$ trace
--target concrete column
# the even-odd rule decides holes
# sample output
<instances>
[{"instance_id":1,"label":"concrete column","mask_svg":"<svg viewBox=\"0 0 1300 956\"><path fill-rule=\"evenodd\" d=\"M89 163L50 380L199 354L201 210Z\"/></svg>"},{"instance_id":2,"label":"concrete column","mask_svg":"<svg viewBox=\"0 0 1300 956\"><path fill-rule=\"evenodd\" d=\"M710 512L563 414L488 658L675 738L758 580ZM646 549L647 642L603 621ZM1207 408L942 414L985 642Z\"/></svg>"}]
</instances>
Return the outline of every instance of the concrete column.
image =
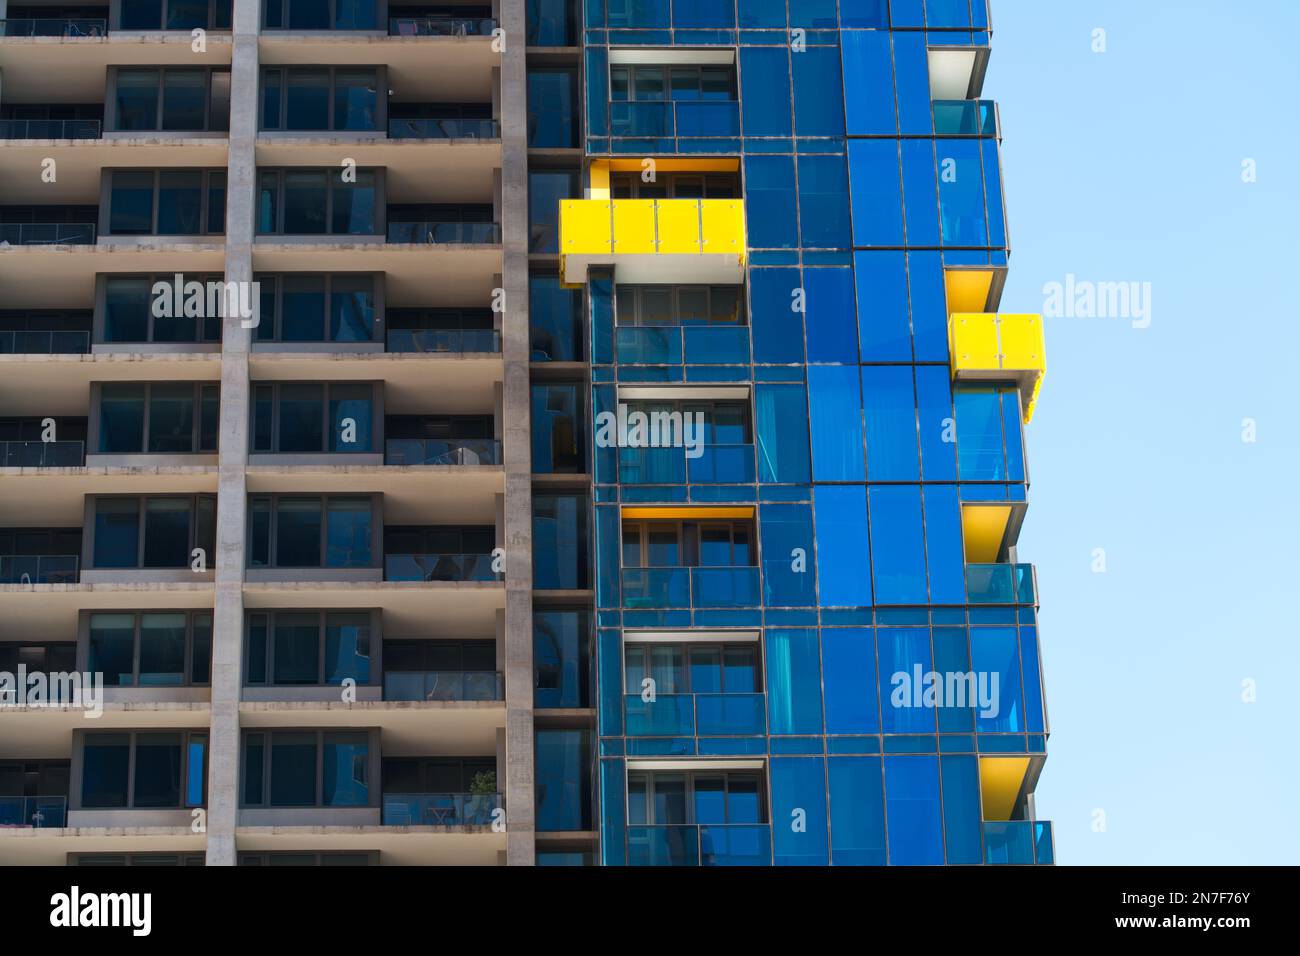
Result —
<instances>
[{"instance_id":1,"label":"concrete column","mask_svg":"<svg viewBox=\"0 0 1300 956\"><path fill-rule=\"evenodd\" d=\"M504 387L502 394L504 432L503 445L506 490L504 520L506 563L505 695L507 708L505 742L506 775L507 857L508 865L532 865L535 861L534 754L532 615L532 532L528 290L527 125L524 0L499 0L499 20L506 36L499 74L502 137L501 218L503 242L503 287L507 296L503 324Z\"/></svg>"},{"instance_id":2,"label":"concrete column","mask_svg":"<svg viewBox=\"0 0 1300 956\"><path fill-rule=\"evenodd\" d=\"M237 819L240 751L239 704L241 690L245 522L249 408L249 376L248 353L252 333L236 315L224 319L222 344L218 503L215 567L215 591L209 768L207 865L234 865L236 861L235 828ZM261 0L233 0L233 47L227 192L225 281L251 283L256 179L255 150L259 63L257 47Z\"/></svg>"}]
</instances>

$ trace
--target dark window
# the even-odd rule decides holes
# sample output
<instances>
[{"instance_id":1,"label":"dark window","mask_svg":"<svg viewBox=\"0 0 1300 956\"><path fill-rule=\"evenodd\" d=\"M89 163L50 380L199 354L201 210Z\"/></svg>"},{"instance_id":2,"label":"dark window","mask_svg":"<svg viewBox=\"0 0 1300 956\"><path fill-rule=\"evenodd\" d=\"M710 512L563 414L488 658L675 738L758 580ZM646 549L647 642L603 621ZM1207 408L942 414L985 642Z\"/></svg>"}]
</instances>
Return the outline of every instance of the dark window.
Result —
<instances>
[{"instance_id":1,"label":"dark window","mask_svg":"<svg viewBox=\"0 0 1300 956\"><path fill-rule=\"evenodd\" d=\"M373 525L372 500L368 497L259 497L250 498L249 526L250 531L249 566L362 568L373 567Z\"/></svg>"},{"instance_id":2,"label":"dark window","mask_svg":"<svg viewBox=\"0 0 1300 956\"><path fill-rule=\"evenodd\" d=\"M183 806L200 806L205 802L207 732L170 732L86 733L83 744L81 805L87 809L136 808L179 808Z\"/></svg>"},{"instance_id":3,"label":"dark window","mask_svg":"<svg viewBox=\"0 0 1300 956\"><path fill-rule=\"evenodd\" d=\"M365 453L373 450L374 399L372 386L368 384L279 384L253 386L251 449L255 452L295 453L350 452Z\"/></svg>"},{"instance_id":4,"label":"dark window","mask_svg":"<svg viewBox=\"0 0 1300 956\"><path fill-rule=\"evenodd\" d=\"M196 547L203 548L211 562L215 537L215 495L198 496L163 496L144 498L122 497L96 497L95 502L93 568L186 568L191 566L191 552ZM144 521L140 520L143 505Z\"/></svg>"},{"instance_id":5,"label":"dark window","mask_svg":"<svg viewBox=\"0 0 1300 956\"><path fill-rule=\"evenodd\" d=\"M123 131L224 131L228 129L230 75L228 70L170 67L166 68L119 68L116 72L115 130Z\"/></svg>"},{"instance_id":6,"label":"dark window","mask_svg":"<svg viewBox=\"0 0 1300 956\"><path fill-rule=\"evenodd\" d=\"M277 807L370 806L369 773L369 734L361 732L277 731L273 732L246 732L244 736L244 805Z\"/></svg>"},{"instance_id":7,"label":"dark window","mask_svg":"<svg viewBox=\"0 0 1300 956\"><path fill-rule=\"evenodd\" d=\"M734 68L728 65L612 65L610 77L612 101L681 101L685 100L732 101L737 99Z\"/></svg>"},{"instance_id":8,"label":"dark window","mask_svg":"<svg viewBox=\"0 0 1300 956\"><path fill-rule=\"evenodd\" d=\"M110 276L104 278L104 308L103 341L109 343L128 342L219 342L221 334L221 299L208 291L215 288L211 283L223 283L220 274L188 276L177 294L174 275ZM186 287L202 290L202 306L196 310Z\"/></svg>"},{"instance_id":9,"label":"dark window","mask_svg":"<svg viewBox=\"0 0 1300 956\"><path fill-rule=\"evenodd\" d=\"M625 285L617 285L617 321L620 326L666 326L712 324L743 324L745 320L742 296L743 288L739 286L669 285Z\"/></svg>"},{"instance_id":10,"label":"dark window","mask_svg":"<svg viewBox=\"0 0 1300 956\"><path fill-rule=\"evenodd\" d=\"M89 623L89 670L103 674L106 686L173 686L207 684L210 672L211 638L211 612L92 613Z\"/></svg>"},{"instance_id":11,"label":"dark window","mask_svg":"<svg viewBox=\"0 0 1300 956\"><path fill-rule=\"evenodd\" d=\"M306 170L263 170L259 178L258 215L258 234L315 235L327 234L371 235L376 233L378 193L375 170L355 169L355 181L343 170Z\"/></svg>"},{"instance_id":12,"label":"dark window","mask_svg":"<svg viewBox=\"0 0 1300 956\"><path fill-rule=\"evenodd\" d=\"M186 170L113 170L108 172L110 195L109 233L115 235L214 235L224 233L225 170Z\"/></svg>"}]
</instances>

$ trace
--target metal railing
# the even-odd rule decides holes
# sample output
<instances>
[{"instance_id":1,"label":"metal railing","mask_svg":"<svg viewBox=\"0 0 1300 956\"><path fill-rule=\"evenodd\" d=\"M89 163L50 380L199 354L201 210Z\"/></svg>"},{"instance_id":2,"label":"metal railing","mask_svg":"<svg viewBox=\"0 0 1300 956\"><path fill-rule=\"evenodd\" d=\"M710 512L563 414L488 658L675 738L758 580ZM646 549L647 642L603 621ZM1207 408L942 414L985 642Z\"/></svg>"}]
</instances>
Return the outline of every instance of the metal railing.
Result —
<instances>
[{"instance_id":1,"label":"metal railing","mask_svg":"<svg viewBox=\"0 0 1300 956\"><path fill-rule=\"evenodd\" d=\"M37 556L21 555L0 555L0 584L61 584L76 583L79 575L79 556L71 555Z\"/></svg>"},{"instance_id":2,"label":"metal railing","mask_svg":"<svg viewBox=\"0 0 1300 956\"><path fill-rule=\"evenodd\" d=\"M2 119L0 123L0 139L11 139L20 140L99 139L101 134L101 122L97 120L74 119L66 120L20 119Z\"/></svg>"},{"instance_id":3,"label":"metal railing","mask_svg":"<svg viewBox=\"0 0 1300 956\"><path fill-rule=\"evenodd\" d=\"M983 821L984 859L985 864L1004 865L1049 865L1054 863L1054 843L1051 823L1047 821L1019 820L1015 821Z\"/></svg>"},{"instance_id":4,"label":"metal railing","mask_svg":"<svg viewBox=\"0 0 1300 956\"><path fill-rule=\"evenodd\" d=\"M760 598L758 566L726 566L692 567L672 567L626 568L622 571L622 607L630 609L663 608L683 608L758 607Z\"/></svg>"},{"instance_id":5,"label":"metal railing","mask_svg":"<svg viewBox=\"0 0 1300 956\"><path fill-rule=\"evenodd\" d=\"M32 797L10 796L0 796L0 827L41 828L62 828L66 826L67 806L67 798L63 796L40 796Z\"/></svg>"},{"instance_id":6,"label":"metal railing","mask_svg":"<svg viewBox=\"0 0 1300 956\"><path fill-rule=\"evenodd\" d=\"M634 825L627 827L629 864L635 866L686 866L771 865L771 824L681 824L648 826Z\"/></svg>"},{"instance_id":7,"label":"metal railing","mask_svg":"<svg viewBox=\"0 0 1300 956\"><path fill-rule=\"evenodd\" d=\"M84 441L0 441L0 467L79 467L83 465L85 452Z\"/></svg>"},{"instance_id":8,"label":"metal railing","mask_svg":"<svg viewBox=\"0 0 1300 956\"><path fill-rule=\"evenodd\" d=\"M494 439L452 439L446 440L424 439L387 439L385 463L389 465L497 465L501 463L501 442Z\"/></svg>"},{"instance_id":9,"label":"metal railing","mask_svg":"<svg viewBox=\"0 0 1300 956\"><path fill-rule=\"evenodd\" d=\"M503 807L503 796L499 793L477 794L452 793L434 794L395 793L383 795L382 824L386 826L487 826L492 824L497 811Z\"/></svg>"},{"instance_id":10,"label":"metal railing","mask_svg":"<svg viewBox=\"0 0 1300 956\"><path fill-rule=\"evenodd\" d=\"M500 333L496 330L482 329L396 329L388 328L386 335L386 351L398 353L497 353L501 351Z\"/></svg>"},{"instance_id":11,"label":"metal railing","mask_svg":"<svg viewBox=\"0 0 1300 956\"><path fill-rule=\"evenodd\" d=\"M91 223L0 223L0 242L15 245L87 245L96 243L96 225Z\"/></svg>"},{"instance_id":12,"label":"metal railing","mask_svg":"<svg viewBox=\"0 0 1300 956\"><path fill-rule=\"evenodd\" d=\"M750 736L766 733L765 697L758 693L657 694L654 700L647 701L638 693L623 696L627 737L654 736L669 737L704 736Z\"/></svg>"},{"instance_id":13,"label":"metal railing","mask_svg":"<svg viewBox=\"0 0 1300 956\"><path fill-rule=\"evenodd\" d=\"M49 330L23 331L0 331L0 354L84 354L90 352L90 333L86 331L71 331Z\"/></svg>"},{"instance_id":14,"label":"metal railing","mask_svg":"<svg viewBox=\"0 0 1300 956\"><path fill-rule=\"evenodd\" d=\"M389 18L389 34L395 36L489 36L499 25L497 20L489 18L475 19L430 16L412 17Z\"/></svg>"},{"instance_id":15,"label":"metal railing","mask_svg":"<svg viewBox=\"0 0 1300 956\"><path fill-rule=\"evenodd\" d=\"M384 700L393 701L496 701L504 699L502 673L493 671L389 671L384 674L383 688Z\"/></svg>"},{"instance_id":16,"label":"metal railing","mask_svg":"<svg viewBox=\"0 0 1300 956\"><path fill-rule=\"evenodd\" d=\"M497 120L477 118L447 118L443 119L427 118L412 118L410 119L390 119L388 125L388 137L396 139L495 139L500 138L500 129Z\"/></svg>"},{"instance_id":17,"label":"metal railing","mask_svg":"<svg viewBox=\"0 0 1300 956\"><path fill-rule=\"evenodd\" d=\"M107 21L103 19L92 19L30 18L32 19L8 19L0 20L0 37L104 37L107 33Z\"/></svg>"},{"instance_id":18,"label":"metal railing","mask_svg":"<svg viewBox=\"0 0 1300 956\"><path fill-rule=\"evenodd\" d=\"M488 582L500 580L500 576L492 569L493 556L489 554L425 554L391 553L385 555L384 580L392 582Z\"/></svg>"},{"instance_id":19,"label":"metal railing","mask_svg":"<svg viewBox=\"0 0 1300 956\"><path fill-rule=\"evenodd\" d=\"M387 223L387 242L395 244L496 244L500 242L500 228L498 223L474 222L457 222L404 221Z\"/></svg>"}]
</instances>

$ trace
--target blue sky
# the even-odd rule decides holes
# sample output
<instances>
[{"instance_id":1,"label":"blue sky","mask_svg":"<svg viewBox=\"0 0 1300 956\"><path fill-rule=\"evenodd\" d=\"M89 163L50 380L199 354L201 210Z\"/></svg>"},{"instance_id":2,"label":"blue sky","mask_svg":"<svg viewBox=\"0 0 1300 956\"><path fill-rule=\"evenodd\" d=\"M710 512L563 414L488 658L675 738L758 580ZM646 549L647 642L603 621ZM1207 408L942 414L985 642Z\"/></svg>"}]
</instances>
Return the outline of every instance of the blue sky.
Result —
<instances>
[{"instance_id":1,"label":"blue sky","mask_svg":"<svg viewBox=\"0 0 1300 956\"><path fill-rule=\"evenodd\" d=\"M1300 750L1300 627L1285 611L1287 594L1296 597L1300 514L1296 496L1300 433L1294 402L1300 344L1300 242L1300 137L1298 127L1300 4L1285 0L1236 3L1160 0L1047 3L1037 0L993 0L993 50L983 96L999 101L1004 135L1002 160L1013 256L1001 312L1041 311L1045 283L1078 280L1151 282L1149 328L1124 318L1050 318L1046 320L1048 375L1027 438L1032 488L1018 555L1038 566L1048 703L1053 732L1037 796L1038 817L1054 821L1061 864L1251 864L1300 862L1297 759ZM1091 51L1095 28L1105 29L1106 53ZM1257 182L1242 182L1244 159L1255 160ZM1094 548L1105 549L1105 573L1093 573ZM1243 703L1243 680L1255 681L1256 702ZM1255 442L1243 442L1243 419L1255 422ZM1105 832L1093 831L1096 810L1105 811Z\"/></svg>"}]
</instances>

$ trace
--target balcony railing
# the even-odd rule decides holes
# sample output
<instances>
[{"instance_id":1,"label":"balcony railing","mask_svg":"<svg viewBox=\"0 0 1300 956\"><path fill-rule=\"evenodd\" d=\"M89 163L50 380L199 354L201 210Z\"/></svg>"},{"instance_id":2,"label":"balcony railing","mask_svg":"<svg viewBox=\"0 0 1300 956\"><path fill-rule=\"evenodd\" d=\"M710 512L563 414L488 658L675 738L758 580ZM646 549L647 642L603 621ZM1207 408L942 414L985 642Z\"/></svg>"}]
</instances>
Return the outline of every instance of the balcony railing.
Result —
<instances>
[{"instance_id":1,"label":"balcony railing","mask_svg":"<svg viewBox=\"0 0 1300 956\"><path fill-rule=\"evenodd\" d=\"M84 463L84 443L80 441L0 441L0 467L81 467Z\"/></svg>"},{"instance_id":2,"label":"balcony railing","mask_svg":"<svg viewBox=\"0 0 1300 956\"><path fill-rule=\"evenodd\" d=\"M624 701L627 737L649 736L675 737L680 736L748 736L765 734L766 728L764 695L755 693L659 694L653 701L646 701L638 694L625 695Z\"/></svg>"},{"instance_id":3,"label":"balcony railing","mask_svg":"<svg viewBox=\"0 0 1300 956\"><path fill-rule=\"evenodd\" d=\"M560 250L565 281L574 284L585 282L587 268L597 265L636 265L640 282L673 282L688 274L691 282L741 283L747 248L743 201L730 199L613 199L573 199L560 201Z\"/></svg>"},{"instance_id":4,"label":"balcony railing","mask_svg":"<svg viewBox=\"0 0 1300 956\"><path fill-rule=\"evenodd\" d=\"M712 325L656 326L620 326L616 328L617 360L619 364L647 364L656 365L679 364L747 364L750 360L750 335L748 326L717 324Z\"/></svg>"},{"instance_id":5,"label":"balcony railing","mask_svg":"<svg viewBox=\"0 0 1300 956\"><path fill-rule=\"evenodd\" d=\"M649 102L611 102L610 107L610 128L612 137L728 137L740 135L739 106L736 101L653 101Z\"/></svg>"},{"instance_id":6,"label":"balcony railing","mask_svg":"<svg viewBox=\"0 0 1300 956\"><path fill-rule=\"evenodd\" d=\"M955 379L974 381L1013 381L1021 388L1024 423L1030 422L1045 370L1045 344L1042 317L1034 314L954 313L949 317L949 343L952 372Z\"/></svg>"},{"instance_id":7,"label":"balcony railing","mask_svg":"<svg viewBox=\"0 0 1300 956\"><path fill-rule=\"evenodd\" d=\"M90 351L90 333L83 331L0 331L0 354L84 354Z\"/></svg>"},{"instance_id":8,"label":"balcony railing","mask_svg":"<svg viewBox=\"0 0 1300 956\"><path fill-rule=\"evenodd\" d=\"M390 329L386 332L386 351L396 353L497 353L501 351L500 333L494 329Z\"/></svg>"},{"instance_id":9,"label":"balcony railing","mask_svg":"<svg viewBox=\"0 0 1300 956\"><path fill-rule=\"evenodd\" d=\"M2 223L0 227L0 243L7 243L13 245L83 245L94 244L96 240L96 225L88 223Z\"/></svg>"},{"instance_id":10,"label":"balcony railing","mask_svg":"<svg viewBox=\"0 0 1300 956\"><path fill-rule=\"evenodd\" d=\"M38 796L34 797L0 796L0 827L31 828L62 828L66 826L67 798L63 796Z\"/></svg>"},{"instance_id":11,"label":"balcony railing","mask_svg":"<svg viewBox=\"0 0 1300 956\"><path fill-rule=\"evenodd\" d=\"M79 19L38 18L34 19L10 19L0 20L0 36L7 37L104 37L107 32L107 22L103 19Z\"/></svg>"},{"instance_id":12,"label":"balcony railing","mask_svg":"<svg viewBox=\"0 0 1300 956\"><path fill-rule=\"evenodd\" d=\"M496 701L504 699L504 687L501 673L492 671L391 671L384 674L384 699L390 701Z\"/></svg>"},{"instance_id":13,"label":"balcony railing","mask_svg":"<svg viewBox=\"0 0 1300 956\"><path fill-rule=\"evenodd\" d=\"M453 439L445 440L423 439L387 439L385 463L389 465L497 465L501 463L501 443L493 439Z\"/></svg>"},{"instance_id":14,"label":"balcony railing","mask_svg":"<svg viewBox=\"0 0 1300 956\"><path fill-rule=\"evenodd\" d=\"M72 119L66 120L17 119L0 119L0 139L10 139L21 140L98 139L101 134L101 122L97 120Z\"/></svg>"},{"instance_id":15,"label":"balcony railing","mask_svg":"<svg viewBox=\"0 0 1300 956\"><path fill-rule=\"evenodd\" d=\"M999 132L998 110L995 101L981 100L937 100L932 102L932 109L935 133L940 136L997 136Z\"/></svg>"},{"instance_id":16,"label":"balcony railing","mask_svg":"<svg viewBox=\"0 0 1300 956\"><path fill-rule=\"evenodd\" d=\"M754 445L750 444L705 445L698 457L690 458L683 447L651 448L619 448L620 478L624 484L731 484L753 483L755 479Z\"/></svg>"},{"instance_id":17,"label":"balcony railing","mask_svg":"<svg viewBox=\"0 0 1300 956\"><path fill-rule=\"evenodd\" d=\"M496 139L500 137L500 129L497 120L477 118L447 118L443 119L425 118L413 118L411 119L390 119L388 126L388 137L396 139Z\"/></svg>"},{"instance_id":18,"label":"balcony railing","mask_svg":"<svg viewBox=\"0 0 1300 956\"><path fill-rule=\"evenodd\" d=\"M393 582L488 582L500 580L500 576L492 569L493 556L489 554L385 554L385 580Z\"/></svg>"},{"instance_id":19,"label":"balcony railing","mask_svg":"<svg viewBox=\"0 0 1300 956\"><path fill-rule=\"evenodd\" d=\"M79 556L73 555L39 556L17 555L2 555L0 559L0 584L68 584L77 582L79 573Z\"/></svg>"},{"instance_id":20,"label":"balcony railing","mask_svg":"<svg viewBox=\"0 0 1300 956\"><path fill-rule=\"evenodd\" d=\"M629 864L635 866L686 866L771 865L771 828L770 824L684 825L630 826L628 832Z\"/></svg>"},{"instance_id":21,"label":"balcony railing","mask_svg":"<svg viewBox=\"0 0 1300 956\"><path fill-rule=\"evenodd\" d=\"M386 242L396 244L496 244L500 242L500 228L498 223L474 222L444 222L413 221L409 222L388 222Z\"/></svg>"},{"instance_id":22,"label":"balcony railing","mask_svg":"<svg viewBox=\"0 0 1300 956\"><path fill-rule=\"evenodd\" d=\"M1030 564L968 564L966 568L967 600L969 604L1037 605L1036 579L1034 566Z\"/></svg>"},{"instance_id":23,"label":"balcony railing","mask_svg":"<svg viewBox=\"0 0 1300 956\"><path fill-rule=\"evenodd\" d=\"M490 826L494 821L495 812L504 806L501 793L479 794L448 793L432 794L393 793L383 795L383 826Z\"/></svg>"},{"instance_id":24,"label":"balcony railing","mask_svg":"<svg viewBox=\"0 0 1300 956\"><path fill-rule=\"evenodd\" d=\"M395 36L490 36L499 24L497 20L488 18L480 19L471 19L432 16L418 17L389 18L389 34Z\"/></svg>"},{"instance_id":25,"label":"balcony railing","mask_svg":"<svg viewBox=\"0 0 1300 956\"><path fill-rule=\"evenodd\" d=\"M732 567L669 567L629 568L622 571L623 607L630 609L666 608L707 608L756 607L759 603L759 569L755 566L736 566Z\"/></svg>"},{"instance_id":26,"label":"balcony railing","mask_svg":"<svg viewBox=\"0 0 1300 956\"><path fill-rule=\"evenodd\" d=\"M983 822L984 844L984 863L991 864L1050 865L1054 863L1054 846L1051 822L1046 821L987 821Z\"/></svg>"}]
</instances>

